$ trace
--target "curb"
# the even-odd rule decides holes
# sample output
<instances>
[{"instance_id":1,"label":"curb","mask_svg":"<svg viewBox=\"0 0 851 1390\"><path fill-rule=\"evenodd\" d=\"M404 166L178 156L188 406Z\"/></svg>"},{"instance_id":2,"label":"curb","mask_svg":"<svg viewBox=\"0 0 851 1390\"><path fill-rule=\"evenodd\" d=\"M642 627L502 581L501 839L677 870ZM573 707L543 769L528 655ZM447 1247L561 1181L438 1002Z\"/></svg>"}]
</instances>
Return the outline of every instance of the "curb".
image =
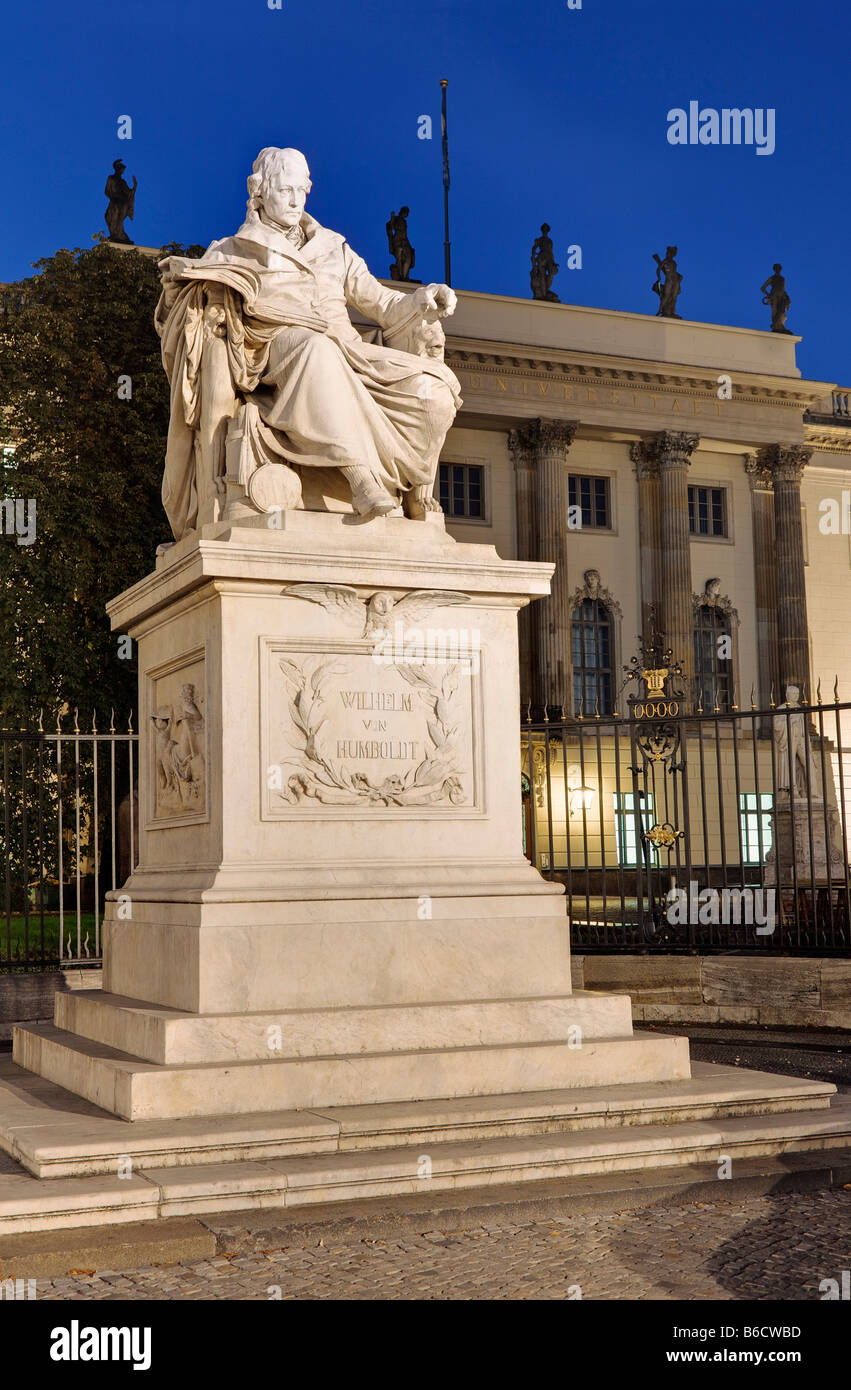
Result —
<instances>
[{"instance_id":1,"label":"curb","mask_svg":"<svg viewBox=\"0 0 851 1390\"><path fill-rule=\"evenodd\" d=\"M216 1254L216 1236L198 1220L182 1218L167 1219L114 1225L78 1227L0 1237L0 1280L15 1278L62 1277L73 1271L115 1271L136 1269L153 1265L208 1258Z\"/></svg>"}]
</instances>

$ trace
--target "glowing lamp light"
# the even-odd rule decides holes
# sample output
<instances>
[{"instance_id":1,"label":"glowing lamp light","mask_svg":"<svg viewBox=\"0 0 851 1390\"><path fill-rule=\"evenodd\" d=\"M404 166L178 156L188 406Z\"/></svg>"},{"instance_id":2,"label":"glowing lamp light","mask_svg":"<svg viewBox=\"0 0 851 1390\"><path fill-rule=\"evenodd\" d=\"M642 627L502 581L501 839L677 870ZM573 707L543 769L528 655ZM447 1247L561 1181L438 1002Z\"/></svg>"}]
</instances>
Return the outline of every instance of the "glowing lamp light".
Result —
<instances>
[{"instance_id":1,"label":"glowing lamp light","mask_svg":"<svg viewBox=\"0 0 851 1390\"><path fill-rule=\"evenodd\" d=\"M578 786L569 789L569 804L571 816L581 813L590 811L593 805L594 794L593 789L585 786Z\"/></svg>"}]
</instances>

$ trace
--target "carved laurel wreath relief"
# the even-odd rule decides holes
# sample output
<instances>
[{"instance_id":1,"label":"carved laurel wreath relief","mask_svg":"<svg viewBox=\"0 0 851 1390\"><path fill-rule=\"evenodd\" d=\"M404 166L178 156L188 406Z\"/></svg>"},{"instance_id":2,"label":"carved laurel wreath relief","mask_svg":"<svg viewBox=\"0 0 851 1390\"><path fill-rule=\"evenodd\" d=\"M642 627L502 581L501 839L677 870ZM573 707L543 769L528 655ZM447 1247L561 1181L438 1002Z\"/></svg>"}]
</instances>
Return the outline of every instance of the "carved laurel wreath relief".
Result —
<instances>
[{"instance_id":1,"label":"carved laurel wreath relief","mask_svg":"<svg viewBox=\"0 0 851 1390\"><path fill-rule=\"evenodd\" d=\"M278 661L286 685L292 724L289 735L297 751L282 766L292 769L277 795L291 806L310 798L332 805L421 806L443 804L462 805L467 799L461 781L463 773L461 753L462 702L458 697L463 672L457 663L440 669L402 664L395 668L427 708L428 745L425 754L415 766L375 781L334 756L321 737L328 714L328 684L331 677L349 674L351 667L338 657L306 657L301 665L285 657Z\"/></svg>"}]
</instances>

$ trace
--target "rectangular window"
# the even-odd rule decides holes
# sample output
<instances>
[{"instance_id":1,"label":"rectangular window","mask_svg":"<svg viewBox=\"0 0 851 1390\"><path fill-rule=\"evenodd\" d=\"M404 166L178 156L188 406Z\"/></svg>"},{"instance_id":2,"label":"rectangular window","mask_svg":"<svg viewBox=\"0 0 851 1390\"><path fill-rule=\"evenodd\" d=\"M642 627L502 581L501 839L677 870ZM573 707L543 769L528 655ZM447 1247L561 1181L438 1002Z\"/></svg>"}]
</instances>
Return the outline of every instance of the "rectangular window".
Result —
<instances>
[{"instance_id":1,"label":"rectangular window","mask_svg":"<svg viewBox=\"0 0 851 1390\"><path fill-rule=\"evenodd\" d=\"M609 478L580 475L568 475L569 506L580 508L582 528L611 529Z\"/></svg>"},{"instance_id":2,"label":"rectangular window","mask_svg":"<svg viewBox=\"0 0 851 1390\"><path fill-rule=\"evenodd\" d=\"M465 517L480 520L485 519L485 496L484 465L442 463L439 467L439 501L445 515L449 517Z\"/></svg>"},{"instance_id":3,"label":"rectangular window","mask_svg":"<svg viewBox=\"0 0 851 1390\"><path fill-rule=\"evenodd\" d=\"M586 717L612 714L612 658L609 610L598 600L585 598L574 611L572 621L573 686L574 714Z\"/></svg>"},{"instance_id":4,"label":"rectangular window","mask_svg":"<svg viewBox=\"0 0 851 1390\"><path fill-rule=\"evenodd\" d=\"M727 520L726 489L689 485L688 493L689 530L692 535L727 537Z\"/></svg>"},{"instance_id":5,"label":"rectangular window","mask_svg":"<svg viewBox=\"0 0 851 1390\"><path fill-rule=\"evenodd\" d=\"M772 826L773 793L744 793L739 796L740 833L742 852L742 862L748 864L759 864L764 862L773 843Z\"/></svg>"},{"instance_id":6,"label":"rectangular window","mask_svg":"<svg viewBox=\"0 0 851 1390\"><path fill-rule=\"evenodd\" d=\"M620 865L627 867L636 867L644 860L639 858L639 851L643 857L643 845L638 845L636 818L635 793L629 792L613 795L618 858ZM647 793L642 797L641 826L642 832L649 830L653 823L653 793Z\"/></svg>"}]
</instances>

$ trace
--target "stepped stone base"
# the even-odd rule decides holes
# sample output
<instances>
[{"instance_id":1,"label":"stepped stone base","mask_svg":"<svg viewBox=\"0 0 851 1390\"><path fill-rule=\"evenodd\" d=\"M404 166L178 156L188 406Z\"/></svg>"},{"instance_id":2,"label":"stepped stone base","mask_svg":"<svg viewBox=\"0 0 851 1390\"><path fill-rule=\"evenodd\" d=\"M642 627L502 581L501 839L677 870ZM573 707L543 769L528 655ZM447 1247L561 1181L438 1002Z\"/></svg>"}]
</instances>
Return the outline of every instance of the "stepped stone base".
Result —
<instances>
[{"instance_id":1,"label":"stepped stone base","mask_svg":"<svg viewBox=\"0 0 851 1390\"><path fill-rule=\"evenodd\" d=\"M693 1078L543 1092L196 1119L140 1121L130 1125L8 1062L0 1063L0 1149L24 1166L11 1173L0 1166L0 1234L258 1208L304 1208L369 1198L435 1194L523 1183L533 1198L538 1183L603 1174L677 1173L730 1156L732 1163L781 1154L788 1172L821 1154L851 1145L851 1099L836 1099L833 1085L696 1063Z\"/></svg>"},{"instance_id":2,"label":"stepped stone base","mask_svg":"<svg viewBox=\"0 0 851 1390\"><path fill-rule=\"evenodd\" d=\"M632 1035L629 998L592 994L415 1005L282 1011L272 1014L197 1015L94 991L57 1006L56 1024L15 1028L14 1058L21 1066L127 1120L171 1119L331 1106L442 1099L603 1085L627 1076L634 1081L678 1080L690 1076L687 1039Z\"/></svg>"},{"instance_id":3,"label":"stepped stone base","mask_svg":"<svg viewBox=\"0 0 851 1390\"><path fill-rule=\"evenodd\" d=\"M58 996L53 1024L15 1029L14 1062L0 1067L0 1148L24 1168L0 1164L0 1232L145 1220L198 1212L298 1206L555 1179L838 1147L851 1140L851 1104L828 1110L834 1087L715 1067L691 1077L686 1039L632 1033L629 997L572 991L568 924L561 885L544 881L522 855L519 795L517 611L548 590L552 566L501 561L491 547L452 542L441 525L293 511L281 530L217 525L185 538L159 558L156 570L110 604L113 628L137 641L139 668L139 856L131 877L106 903L103 991ZM437 654L433 663L377 660L375 622L406 613L445 635L475 634L475 655Z\"/></svg>"}]
</instances>

